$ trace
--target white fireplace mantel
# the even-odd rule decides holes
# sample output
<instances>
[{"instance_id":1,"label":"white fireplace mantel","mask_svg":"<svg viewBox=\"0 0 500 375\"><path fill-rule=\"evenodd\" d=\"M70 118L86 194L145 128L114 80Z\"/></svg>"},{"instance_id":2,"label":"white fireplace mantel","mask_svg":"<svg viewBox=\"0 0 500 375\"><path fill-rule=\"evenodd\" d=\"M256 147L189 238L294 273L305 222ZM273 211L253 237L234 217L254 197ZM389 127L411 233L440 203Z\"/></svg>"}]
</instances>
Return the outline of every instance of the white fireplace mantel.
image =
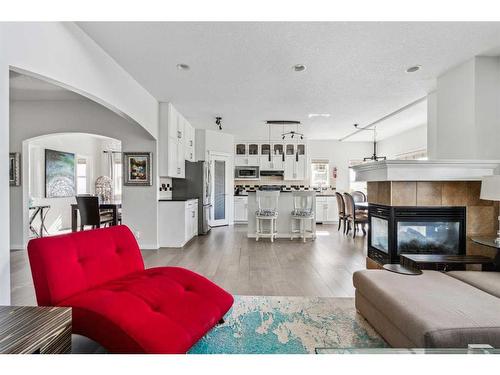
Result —
<instances>
[{"instance_id":1,"label":"white fireplace mantel","mask_svg":"<svg viewBox=\"0 0 500 375\"><path fill-rule=\"evenodd\" d=\"M385 160L387 161L370 162L351 167L355 172L355 181L361 182L382 181L465 181L481 180L481 177L500 173L500 160L436 160Z\"/></svg>"}]
</instances>

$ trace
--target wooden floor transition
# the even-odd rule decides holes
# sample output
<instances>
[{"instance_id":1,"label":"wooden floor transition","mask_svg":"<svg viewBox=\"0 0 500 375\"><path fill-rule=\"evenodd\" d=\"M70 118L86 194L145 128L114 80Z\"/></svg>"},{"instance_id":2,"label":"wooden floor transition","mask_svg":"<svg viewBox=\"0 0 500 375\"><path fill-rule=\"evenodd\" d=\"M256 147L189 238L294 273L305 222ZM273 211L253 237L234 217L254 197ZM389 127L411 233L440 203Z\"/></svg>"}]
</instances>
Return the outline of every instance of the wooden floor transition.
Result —
<instances>
[{"instance_id":1,"label":"wooden floor transition","mask_svg":"<svg viewBox=\"0 0 500 375\"><path fill-rule=\"evenodd\" d=\"M196 237L183 248L168 248L142 251L146 267L167 266L178 266L190 269L205 276L233 294L246 295L305 296L338 297L353 297L352 275L354 271L365 268L366 244L366 237L360 236L354 239L337 232L337 225L317 225L317 239L313 241L308 240L305 244L298 240L293 241L281 239L271 243L267 238L257 241L246 238L246 225L235 226L213 228L209 235ZM27 255L25 251L11 251L11 285L13 305L35 305L36 303Z\"/></svg>"}]
</instances>

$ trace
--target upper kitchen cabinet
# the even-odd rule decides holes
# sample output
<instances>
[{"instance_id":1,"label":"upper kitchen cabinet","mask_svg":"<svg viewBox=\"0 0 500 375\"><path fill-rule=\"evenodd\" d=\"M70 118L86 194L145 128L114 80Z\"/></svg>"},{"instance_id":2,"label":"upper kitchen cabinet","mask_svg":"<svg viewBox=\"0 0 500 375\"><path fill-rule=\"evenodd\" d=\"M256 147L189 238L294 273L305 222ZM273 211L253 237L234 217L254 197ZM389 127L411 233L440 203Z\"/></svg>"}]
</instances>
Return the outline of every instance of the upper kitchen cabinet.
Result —
<instances>
[{"instance_id":1,"label":"upper kitchen cabinet","mask_svg":"<svg viewBox=\"0 0 500 375\"><path fill-rule=\"evenodd\" d=\"M195 157L194 152L195 148L194 137L194 130L187 120L179 113L171 103L160 103L159 118L159 140L158 145L159 151L159 173L161 177L185 178L185 160L194 161Z\"/></svg>"},{"instance_id":2,"label":"upper kitchen cabinet","mask_svg":"<svg viewBox=\"0 0 500 375\"><path fill-rule=\"evenodd\" d=\"M269 155L271 152L271 145L268 143L262 143L260 146L260 155L265 156L265 155Z\"/></svg>"},{"instance_id":3,"label":"upper kitchen cabinet","mask_svg":"<svg viewBox=\"0 0 500 375\"><path fill-rule=\"evenodd\" d=\"M259 145L256 143L252 143L248 144L248 155L252 155L256 156L259 155Z\"/></svg>"},{"instance_id":4,"label":"upper kitchen cabinet","mask_svg":"<svg viewBox=\"0 0 500 375\"><path fill-rule=\"evenodd\" d=\"M184 142L185 160L192 162L196 162L195 153L195 130L191 124L187 121L185 119L184 126Z\"/></svg>"},{"instance_id":5,"label":"upper kitchen cabinet","mask_svg":"<svg viewBox=\"0 0 500 375\"><path fill-rule=\"evenodd\" d=\"M246 156L247 154L247 144L245 143L239 143L235 145L235 152L236 156Z\"/></svg>"}]
</instances>

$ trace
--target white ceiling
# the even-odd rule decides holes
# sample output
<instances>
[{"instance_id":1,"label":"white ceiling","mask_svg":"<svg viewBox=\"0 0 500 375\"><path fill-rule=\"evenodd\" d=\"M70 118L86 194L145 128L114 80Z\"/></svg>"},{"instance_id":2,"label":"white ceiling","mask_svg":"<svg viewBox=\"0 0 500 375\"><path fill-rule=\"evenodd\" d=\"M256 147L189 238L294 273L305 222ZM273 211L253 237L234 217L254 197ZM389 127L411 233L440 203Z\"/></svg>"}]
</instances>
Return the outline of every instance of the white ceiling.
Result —
<instances>
[{"instance_id":1,"label":"white ceiling","mask_svg":"<svg viewBox=\"0 0 500 375\"><path fill-rule=\"evenodd\" d=\"M88 100L88 99L76 93L59 86L25 75L10 71L10 99L17 101L33 101L56 100Z\"/></svg>"},{"instance_id":2,"label":"white ceiling","mask_svg":"<svg viewBox=\"0 0 500 375\"><path fill-rule=\"evenodd\" d=\"M416 100L435 88L435 78L450 68L472 57L500 47L500 23L401 23L368 23L356 22L306 23L272 22L237 23L200 22L192 23L170 22L84 22L77 24L101 46L142 85L160 101L171 101L196 128L215 128L214 116L222 115L224 130L246 138L267 137L267 131L262 121L270 119L301 120L307 137L313 139L339 139L353 131L352 124L366 125ZM378 126L381 139L425 122L425 102ZM299 74L290 68L298 63L307 65L307 70ZM309 119L308 113L330 113L332 117ZM405 72L406 68L417 64L423 65L419 72L411 74ZM348 140L368 140L372 137L367 131ZM191 65L190 71L180 71L175 68L179 62Z\"/></svg>"}]
</instances>

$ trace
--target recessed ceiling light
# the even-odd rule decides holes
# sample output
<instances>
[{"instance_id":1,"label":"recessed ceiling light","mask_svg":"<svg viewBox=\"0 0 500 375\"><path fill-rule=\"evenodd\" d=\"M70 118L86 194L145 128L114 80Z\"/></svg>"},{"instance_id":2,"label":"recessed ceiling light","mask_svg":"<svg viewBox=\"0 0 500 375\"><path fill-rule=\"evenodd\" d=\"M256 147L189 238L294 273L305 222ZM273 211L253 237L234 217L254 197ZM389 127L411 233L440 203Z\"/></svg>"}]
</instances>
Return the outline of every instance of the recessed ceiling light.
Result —
<instances>
[{"instance_id":1,"label":"recessed ceiling light","mask_svg":"<svg viewBox=\"0 0 500 375\"><path fill-rule=\"evenodd\" d=\"M311 118L320 117L327 118L331 116L329 113L312 113L308 114L308 117Z\"/></svg>"},{"instance_id":2,"label":"recessed ceiling light","mask_svg":"<svg viewBox=\"0 0 500 375\"><path fill-rule=\"evenodd\" d=\"M407 73L413 73L419 71L421 69L421 65L416 65L411 67L410 67L407 69L406 70Z\"/></svg>"},{"instance_id":3,"label":"recessed ceiling light","mask_svg":"<svg viewBox=\"0 0 500 375\"><path fill-rule=\"evenodd\" d=\"M176 65L177 69L180 70L189 70L190 68L190 66L186 64L180 63Z\"/></svg>"},{"instance_id":4,"label":"recessed ceiling light","mask_svg":"<svg viewBox=\"0 0 500 375\"><path fill-rule=\"evenodd\" d=\"M306 70L308 68L305 65L301 64L297 64L293 66L293 70L297 72L301 72Z\"/></svg>"}]
</instances>

